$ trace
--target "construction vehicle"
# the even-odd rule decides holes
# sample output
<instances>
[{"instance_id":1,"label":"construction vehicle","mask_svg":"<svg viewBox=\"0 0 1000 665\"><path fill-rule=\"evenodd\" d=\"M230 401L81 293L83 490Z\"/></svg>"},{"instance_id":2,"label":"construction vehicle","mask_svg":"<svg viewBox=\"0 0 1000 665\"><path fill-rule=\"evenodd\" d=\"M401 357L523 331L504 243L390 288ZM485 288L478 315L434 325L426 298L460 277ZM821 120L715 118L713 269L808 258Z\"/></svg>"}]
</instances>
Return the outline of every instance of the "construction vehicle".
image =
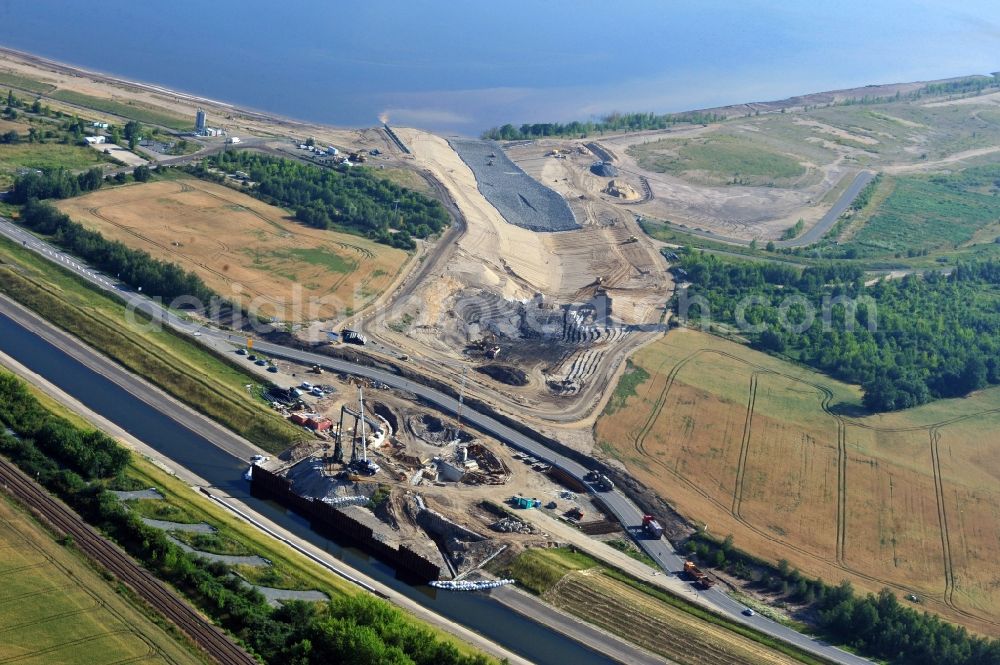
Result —
<instances>
[{"instance_id":1,"label":"construction vehicle","mask_svg":"<svg viewBox=\"0 0 1000 665\"><path fill-rule=\"evenodd\" d=\"M316 374L323 374L323 369L318 365L313 364L309 370L309 372Z\"/></svg>"},{"instance_id":2,"label":"construction vehicle","mask_svg":"<svg viewBox=\"0 0 1000 665\"><path fill-rule=\"evenodd\" d=\"M684 571L687 576L694 581L697 587L703 589L709 589L716 583L704 573L691 561L685 561L684 566Z\"/></svg>"},{"instance_id":3,"label":"construction vehicle","mask_svg":"<svg viewBox=\"0 0 1000 665\"><path fill-rule=\"evenodd\" d=\"M663 528L653 516L648 514L643 516L642 525L643 532L651 539L660 539L663 534Z\"/></svg>"}]
</instances>

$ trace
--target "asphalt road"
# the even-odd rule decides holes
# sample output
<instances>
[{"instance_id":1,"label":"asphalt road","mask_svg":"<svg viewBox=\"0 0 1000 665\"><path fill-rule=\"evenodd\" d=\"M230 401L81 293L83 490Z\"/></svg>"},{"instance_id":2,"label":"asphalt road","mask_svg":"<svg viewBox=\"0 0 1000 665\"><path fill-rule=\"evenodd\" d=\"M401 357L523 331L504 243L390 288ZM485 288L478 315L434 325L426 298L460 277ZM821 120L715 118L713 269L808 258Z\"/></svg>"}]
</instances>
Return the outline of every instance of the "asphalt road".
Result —
<instances>
[{"instance_id":1,"label":"asphalt road","mask_svg":"<svg viewBox=\"0 0 1000 665\"><path fill-rule=\"evenodd\" d=\"M147 297L90 268L79 260L64 253L5 219L0 217L0 233L68 269L97 287L112 293L135 307L159 317L163 322L180 331L194 335L201 341L217 348L219 343L229 343L230 335L188 321L165 309ZM379 369L354 364L346 361L256 340L253 348L271 356L279 357L379 381L393 388L408 391L445 412L455 415L460 407L457 400L426 386ZM845 665L870 664L867 660L841 650L758 615L747 617L742 615L744 606L728 596L717 587L700 593L700 597L720 612L735 620L830 660ZM582 482L589 469L549 449L539 441L514 430L488 415L464 405L463 421L497 439L550 464L561 467ZM677 574L683 567L683 560L665 538L657 540L640 539L638 544L669 574ZM641 523L643 512L622 493L616 489L609 492L600 492L601 497L619 521L627 528Z\"/></svg>"}]
</instances>

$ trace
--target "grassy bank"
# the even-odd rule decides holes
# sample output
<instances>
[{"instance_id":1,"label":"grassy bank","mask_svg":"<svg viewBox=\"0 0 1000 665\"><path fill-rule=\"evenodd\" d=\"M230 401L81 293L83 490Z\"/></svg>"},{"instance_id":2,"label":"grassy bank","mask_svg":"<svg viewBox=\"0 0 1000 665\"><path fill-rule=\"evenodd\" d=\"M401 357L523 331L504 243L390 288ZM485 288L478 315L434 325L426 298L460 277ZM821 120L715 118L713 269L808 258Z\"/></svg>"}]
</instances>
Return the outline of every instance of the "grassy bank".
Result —
<instances>
[{"instance_id":1,"label":"grassy bank","mask_svg":"<svg viewBox=\"0 0 1000 665\"><path fill-rule=\"evenodd\" d=\"M123 305L111 297L93 289L62 269L4 239L0 243L0 291L116 361L129 370L150 381L181 401L270 452L279 452L305 436L300 431L266 409L262 400L248 395L245 386L260 381L222 357L169 330L147 330L140 320L131 321Z\"/></svg>"}]
</instances>

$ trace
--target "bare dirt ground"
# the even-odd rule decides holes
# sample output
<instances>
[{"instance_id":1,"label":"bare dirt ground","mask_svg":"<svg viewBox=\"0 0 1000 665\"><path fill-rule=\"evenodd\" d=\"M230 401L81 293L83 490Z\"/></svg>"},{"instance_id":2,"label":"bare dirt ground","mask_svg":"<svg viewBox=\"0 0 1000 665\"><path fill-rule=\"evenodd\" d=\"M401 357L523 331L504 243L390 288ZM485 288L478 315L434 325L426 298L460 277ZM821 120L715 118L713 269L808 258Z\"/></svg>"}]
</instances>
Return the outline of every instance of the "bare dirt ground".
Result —
<instances>
[{"instance_id":1,"label":"bare dirt ground","mask_svg":"<svg viewBox=\"0 0 1000 665\"><path fill-rule=\"evenodd\" d=\"M147 160L132 152L118 145L111 143L95 144L91 147L99 152L106 153L111 157L122 162L127 166L132 167L136 167L148 164Z\"/></svg>"},{"instance_id":2,"label":"bare dirt ground","mask_svg":"<svg viewBox=\"0 0 1000 665\"><path fill-rule=\"evenodd\" d=\"M849 181L858 170L839 158L828 164L809 166L816 174L815 183L803 189L786 189L775 187L715 186L700 185L680 177L644 170L627 151L630 146L667 137L686 138L701 136L718 130L720 125L677 128L654 133L647 132L604 137L597 140L598 145L610 152L620 173L614 180L625 183L638 192L649 190L650 195L639 202L627 201L604 192L611 179L595 176L589 168L598 157L583 146L591 140L570 140L548 139L512 147L509 151L511 158L527 172L573 201L573 211L592 220L609 219L640 215L669 220L675 224L711 231L727 236L747 239L776 237L800 218L808 223L818 221L828 209L825 197L845 179ZM561 150L560 158L549 156L553 150Z\"/></svg>"},{"instance_id":3,"label":"bare dirt ground","mask_svg":"<svg viewBox=\"0 0 1000 665\"><path fill-rule=\"evenodd\" d=\"M532 416L557 422L570 422L592 415L608 379L627 351L646 340L651 333L629 331L629 326L659 323L671 285L665 262L628 213L603 214L573 200L574 212L581 206L583 228L577 231L537 233L509 224L478 190L472 172L443 138L416 130L396 130L413 152L415 163L439 181L463 218L465 231L454 244L427 259L435 262L419 284L362 324L365 330L388 346L407 354L412 363L440 369L442 365L453 367L455 380L469 358L467 346L487 336L486 318L519 317L523 328L525 317L548 317L560 324L561 305L585 303L601 295L609 297L614 329L598 328L593 343L554 341L550 348L524 355L532 344L518 342L518 332L500 354L498 362L511 361L526 372L527 386L506 385L472 372L467 379L469 391L477 391L488 400L513 406L518 412L530 407ZM549 381L575 381L575 388L566 394L554 394ZM523 303L532 303L529 314L517 313Z\"/></svg>"}]
</instances>

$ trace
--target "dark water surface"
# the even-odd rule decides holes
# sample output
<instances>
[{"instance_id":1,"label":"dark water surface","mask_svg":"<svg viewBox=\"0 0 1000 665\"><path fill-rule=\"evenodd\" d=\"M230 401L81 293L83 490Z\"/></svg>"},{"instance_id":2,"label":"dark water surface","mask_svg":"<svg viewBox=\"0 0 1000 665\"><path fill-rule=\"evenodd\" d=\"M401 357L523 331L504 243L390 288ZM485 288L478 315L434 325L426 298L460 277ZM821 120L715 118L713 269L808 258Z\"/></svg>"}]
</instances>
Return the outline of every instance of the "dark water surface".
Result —
<instances>
[{"instance_id":1,"label":"dark water surface","mask_svg":"<svg viewBox=\"0 0 1000 665\"><path fill-rule=\"evenodd\" d=\"M69 0L0 0L0 44L91 69L302 119L347 126L370 126L384 113L393 123L468 135L505 123L587 120L615 110L668 112L771 99L838 88L983 73L1000 69L1000 2L976 0L953 3L912 0L841 0L831 3L767 0L704 0L694 3L653 0L574 0L485 2L300 0L280 3L261 0L201 0L76 2Z\"/></svg>"}]
</instances>

